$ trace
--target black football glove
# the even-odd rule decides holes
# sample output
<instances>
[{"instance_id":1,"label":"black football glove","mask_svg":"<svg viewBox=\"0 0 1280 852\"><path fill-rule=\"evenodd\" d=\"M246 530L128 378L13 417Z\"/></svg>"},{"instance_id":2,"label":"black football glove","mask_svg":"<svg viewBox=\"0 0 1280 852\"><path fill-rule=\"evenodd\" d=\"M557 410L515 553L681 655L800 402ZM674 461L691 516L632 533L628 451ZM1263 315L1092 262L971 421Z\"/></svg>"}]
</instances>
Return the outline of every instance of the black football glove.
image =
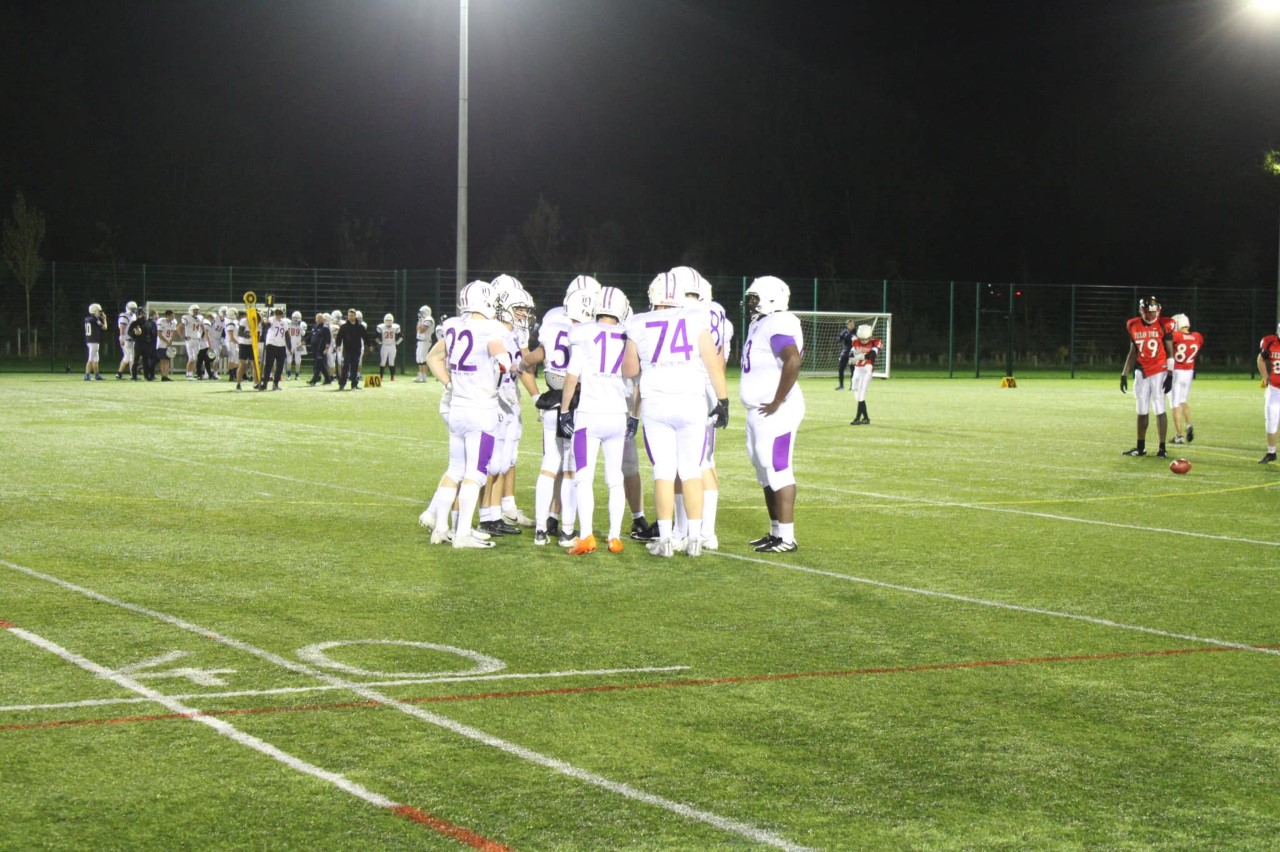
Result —
<instances>
[{"instance_id":1,"label":"black football glove","mask_svg":"<svg viewBox=\"0 0 1280 852\"><path fill-rule=\"evenodd\" d=\"M1167 394L1171 392L1173 381L1173 373L1170 371L1166 371L1163 386L1163 392Z\"/></svg>"},{"instance_id":2,"label":"black football glove","mask_svg":"<svg viewBox=\"0 0 1280 852\"><path fill-rule=\"evenodd\" d=\"M528 342L527 347L530 352L535 351L539 346L539 325L535 323L529 327Z\"/></svg>"},{"instance_id":3,"label":"black football glove","mask_svg":"<svg viewBox=\"0 0 1280 852\"><path fill-rule=\"evenodd\" d=\"M639 419L628 415L625 436L627 439L631 439L636 436L639 424Z\"/></svg>"},{"instance_id":4,"label":"black football glove","mask_svg":"<svg viewBox=\"0 0 1280 852\"><path fill-rule=\"evenodd\" d=\"M1127 393L1128 387L1128 377L1127 373L1122 373L1120 377L1120 388L1123 393Z\"/></svg>"},{"instance_id":5,"label":"black football glove","mask_svg":"<svg viewBox=\"0 0 1280 852\"><path fill-rule=\"evenodd\" d=\"M714 411L715 421L714 428L721 429L727 427L729 420L729 406L727 397L718 400Z\"/></svg>"},{"instance_id":6,"label":"black football glove","mask_svg":"<svg viewBox=\"0 0 1280 852\"><path fill-rule=\"evenodd\" d=\"M573 412L562 412L558 414L557 423L557 433L560 438L571 439L574 437L574 416Z\"/></svg>"}]
</instances>

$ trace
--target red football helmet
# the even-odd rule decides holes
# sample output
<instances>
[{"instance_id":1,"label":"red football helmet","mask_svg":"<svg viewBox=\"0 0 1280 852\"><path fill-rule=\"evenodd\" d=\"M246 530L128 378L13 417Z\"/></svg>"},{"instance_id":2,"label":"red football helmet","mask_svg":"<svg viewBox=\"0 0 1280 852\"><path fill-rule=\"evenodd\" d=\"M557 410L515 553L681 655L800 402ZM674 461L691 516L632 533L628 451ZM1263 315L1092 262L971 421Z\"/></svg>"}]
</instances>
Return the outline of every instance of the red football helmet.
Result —
<instances>
[{"instance_id":1,"label":"red football helmet","mask_svg":"<svg viewBox=\"0 0 1280 852\"><path fill-rule=\"evenodd\" d=\"M1146 323L1153 323L1160 317L1161 306L1158 300L1153 295L1140 299L1139 306L1139 310L1142 320Z\"/></svg>"}]
</instances>

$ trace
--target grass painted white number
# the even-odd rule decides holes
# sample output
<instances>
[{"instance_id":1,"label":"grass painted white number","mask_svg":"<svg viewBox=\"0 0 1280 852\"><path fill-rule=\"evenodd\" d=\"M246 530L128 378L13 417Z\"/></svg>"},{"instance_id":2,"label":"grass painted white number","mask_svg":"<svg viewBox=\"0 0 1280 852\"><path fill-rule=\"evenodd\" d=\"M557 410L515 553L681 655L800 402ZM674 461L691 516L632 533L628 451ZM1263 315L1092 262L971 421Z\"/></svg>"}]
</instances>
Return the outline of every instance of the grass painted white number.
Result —
<instances>
[{"instance_id":1,"label":"grass painted white number","mask_svg":"<svg viewBox=\"0 0 1280 852\"><path fill-rule=\"evenodd\" d=\"M482 675L506 669L506 664L500 660L472 651L445 645L423 642L391 640L348 640L319 643L304 647L296 652L299 658L316 666L359 676L394 678L427 678L466 675ZM375 645L411 647L453 654L474 661L476 665L471 669L463 671L405 672L384 672L364 669L338 662L329 658L326 652L332 648L350 645Z\"/></svg>"},{"instance_id":2,"label":"grass painted white number","mask_svg":"<svg viewBox=\"0 0 1280 852\"><path fill-rule=\"evenodd\" d=\"M159 670L153 670L158 667L188 656L190 652L182 651L173 651L162 655L135 663L117 670L116 674L132 676L135 680L154 679L185 678L200 686L223 686L227 683L216 675L222 674L234 674L236 669L202 669L187 667Z\"/></svg>"}]
</instances>

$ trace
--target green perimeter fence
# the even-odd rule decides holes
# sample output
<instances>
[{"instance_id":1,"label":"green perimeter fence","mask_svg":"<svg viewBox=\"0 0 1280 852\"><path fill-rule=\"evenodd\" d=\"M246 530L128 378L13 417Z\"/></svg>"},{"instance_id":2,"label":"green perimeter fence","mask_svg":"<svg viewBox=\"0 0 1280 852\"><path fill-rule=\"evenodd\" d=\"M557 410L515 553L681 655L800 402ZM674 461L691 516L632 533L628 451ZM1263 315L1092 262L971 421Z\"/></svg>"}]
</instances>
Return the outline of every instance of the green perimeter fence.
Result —
<instances>
[{"instance_id":1,"label":"green perimeter fence","mask_svg":"<svg viewBox=\"0 0 1280 852\"><path fill-rule=\"evenodd\" d=\"M1136 314L1137 299L1152 292L1162 300L1166 314L1186 313L1207 341L1198 365L1202 371L1253 375L1257 341L1275 329L1276 293L1270 289L1162 288L1076 284L887 281L790 278L793 311L893 313L893 375L916 373L961 377L1047 370L1064 374L1118 372L1127 351L1123 323ZM269 293L310 321L317 312L358 308L372 327L391 311L408 331L400 362L412 361L411 326L419 305L430 305L436 318L453 313L456 289L453 270L361 270L64 263L49 263L30 293L31 331L26 330L26 292L5 268L0 274L0 370L77 371L84 361L82 321L91 302L101 303L112 327L126 301L190 302L205 308L221 305L243 306L243 294L253 290L262 301ZM566 284L576 273L514 272L536 299L539 313L560 301ZM750 277L711 276L715 297L742 328L741 299ZM602 283L623 289L636 307L644 306L650 274L594 274ZM103 349L102 363L113 370L120 353L112 330ZM497 271L475 270L471 278L492 279ZM808 340L807 346L834 345L834 341Z\"/></svg>"}]
</instances>

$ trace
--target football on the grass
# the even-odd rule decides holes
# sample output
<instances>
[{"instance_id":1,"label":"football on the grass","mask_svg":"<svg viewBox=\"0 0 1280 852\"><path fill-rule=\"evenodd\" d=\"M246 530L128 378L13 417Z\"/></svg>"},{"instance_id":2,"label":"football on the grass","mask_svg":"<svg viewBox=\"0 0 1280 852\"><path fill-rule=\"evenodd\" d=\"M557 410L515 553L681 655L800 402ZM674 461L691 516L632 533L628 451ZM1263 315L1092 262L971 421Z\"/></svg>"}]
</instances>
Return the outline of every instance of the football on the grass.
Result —
<instances>
[{"instance_id":1,"label":"football on the grass","mask_svg":"<svg viewBox=\"0 0 1280 852\"><path fill-rule=\"evenodd\" d=\"M1176 474L1186 474L1191 470L1192 466L1188 459L1180 458L1170 462L1170 470Z\"/></svg>"}]
</instances>

